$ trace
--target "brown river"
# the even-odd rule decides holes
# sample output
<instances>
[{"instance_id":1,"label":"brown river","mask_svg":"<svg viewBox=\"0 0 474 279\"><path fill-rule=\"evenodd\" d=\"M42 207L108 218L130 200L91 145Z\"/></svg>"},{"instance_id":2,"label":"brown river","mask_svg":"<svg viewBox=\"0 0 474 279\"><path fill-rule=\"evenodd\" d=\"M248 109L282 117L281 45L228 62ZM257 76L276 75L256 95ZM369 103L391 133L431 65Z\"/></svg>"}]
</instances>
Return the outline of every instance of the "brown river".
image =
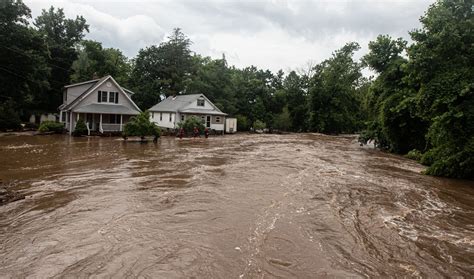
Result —
<instances>
[{"instance_id":1,"label":"brown river","mask_svg":"<svg viewBox=\"0 0 474 279\"><path fill-rule=\"evenodd\" d=\"M424 167L402 157L359 146L354 136L336 137L313 134L291 134L287 135L235 135L197 139L161 138L157 144L124 142L117 138L73 138L66 136L0 136L0 180L26 195L26 199L0 206L0 278L86 278L312 278L417 277L430 278L451 277L472 278L474 274L474 182L431 177L420 174Z\"/></svg>"}]
</instances>

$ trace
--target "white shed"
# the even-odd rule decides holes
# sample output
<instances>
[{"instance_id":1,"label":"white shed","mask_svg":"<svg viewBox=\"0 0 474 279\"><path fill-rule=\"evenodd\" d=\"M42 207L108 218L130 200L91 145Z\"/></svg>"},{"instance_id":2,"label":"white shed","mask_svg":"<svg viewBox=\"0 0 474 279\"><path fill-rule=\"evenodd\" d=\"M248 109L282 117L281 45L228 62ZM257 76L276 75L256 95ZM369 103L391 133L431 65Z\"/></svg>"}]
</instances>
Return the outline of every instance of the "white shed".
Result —
<instances>
[{"instance_id":1,"label":"white shed","mask_svg":"<svg viewBox=\"0 0 474 279\"><path fill-rule=\"evenodd\" d=\"M237 131L237 119L235 118L226 118L225 127L225 132L228 133L236 133Z\"/></svg>"}]
</instances>

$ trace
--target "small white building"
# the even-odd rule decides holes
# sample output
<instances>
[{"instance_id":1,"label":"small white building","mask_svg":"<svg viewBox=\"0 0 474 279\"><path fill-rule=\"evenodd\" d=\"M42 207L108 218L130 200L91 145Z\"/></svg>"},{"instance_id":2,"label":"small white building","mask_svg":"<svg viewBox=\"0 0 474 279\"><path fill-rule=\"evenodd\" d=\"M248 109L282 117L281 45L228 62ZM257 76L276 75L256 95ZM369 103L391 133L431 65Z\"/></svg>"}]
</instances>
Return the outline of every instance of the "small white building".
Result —
<instances>
[{"instance_id":1,"label":"small white building","mask_svg":"<svg viewBox=\"0 0 474 279\"><path fill-rule=\"evenodd\" d=\"M224 113L218 108L203 94L193 94L191 95L185 95L171 96L162 101L149 109L151 120L152 121L162 128L173 129L177 128L179 122L184 121L189 117L193 116L201 119L205 127L214 130L223 132L225 128L226 113Z\"/></svg>"},{"instance_id":2,"label":"small white building","mask_svg":"<svg viewBox=\"0 0 474 279\"><path fill-rule=\"evenodd\" d=\"M108 75L102 78L64 86L63 95L63 104L58 108L60 112L60 122L64 123L66 129L71 133L74 131L76 123L79 119L83 119L86 123L87 128L89 132L94 131L99 133L110 132L119 132L123 131L123 125L133 116L138 115L141 111L131 98L133 92L120 86L112 77Z\"/></svg>"},{"instance_id":3,"label":"small white building","mask_svg":"<svg viewBox=\"0 0 474 279\"><path fill-rule=\"evenodd\" d=\"M229 134L230 133L236 133L237 131L237 119L235 118L226 118L225 132Z\"/></svg>"}]
</instances>

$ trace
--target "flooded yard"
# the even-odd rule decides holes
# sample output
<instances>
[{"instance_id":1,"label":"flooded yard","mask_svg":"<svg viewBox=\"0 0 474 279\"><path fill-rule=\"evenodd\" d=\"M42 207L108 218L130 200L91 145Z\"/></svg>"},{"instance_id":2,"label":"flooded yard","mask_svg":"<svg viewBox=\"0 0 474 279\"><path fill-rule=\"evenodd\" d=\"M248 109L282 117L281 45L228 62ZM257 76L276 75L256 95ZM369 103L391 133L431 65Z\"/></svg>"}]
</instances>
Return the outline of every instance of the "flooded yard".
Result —
<instances>
[{"instance_id":1,"label":"flooded yard","mask_svg":"<svg viewBox=\"0 0 474 279\"><path fill-rule=\"evenodd\" d=\"M423 167L413 161L358 145L354 137L333 137L315 134L291 134L287 135L242 135L180 140L165 136L156 144L127 143L115 138L73 138L66 136L22 136L0 137L0 180L27 196L22 200L0 206L0 278L86 277L205 278L225 278L406 277L471 277L474 273L474 182L439 178L422 175Z\"/></svg>"}]
</instances>

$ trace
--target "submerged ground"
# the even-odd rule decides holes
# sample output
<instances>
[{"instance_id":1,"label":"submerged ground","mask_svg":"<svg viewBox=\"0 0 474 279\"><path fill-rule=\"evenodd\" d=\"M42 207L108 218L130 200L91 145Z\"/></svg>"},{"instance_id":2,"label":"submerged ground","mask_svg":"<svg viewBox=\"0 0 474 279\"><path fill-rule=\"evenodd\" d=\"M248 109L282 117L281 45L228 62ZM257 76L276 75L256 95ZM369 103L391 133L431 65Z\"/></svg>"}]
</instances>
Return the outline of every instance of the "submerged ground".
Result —
<instances>
[{"instance_id":1,"label":"submerged ground","mask_svg":"<svg viewBox=\"0 0 474 279\"><path fill-rule=\"evenodd\" d=\"M156 144L125 143L115 138L72 138L65 136L17 136L0 138L0 180L27 195L26 199L0 206L0 277L103 277L196 278L350 277L413 277L472 276L474 272L474 182L443 179L419 174L424 169L415 162L358 145L353 137L332 137L314 134L293 134L289 135L237 135L211 138L207 140L163 138Z\"/></svg>"}]
</instances>

